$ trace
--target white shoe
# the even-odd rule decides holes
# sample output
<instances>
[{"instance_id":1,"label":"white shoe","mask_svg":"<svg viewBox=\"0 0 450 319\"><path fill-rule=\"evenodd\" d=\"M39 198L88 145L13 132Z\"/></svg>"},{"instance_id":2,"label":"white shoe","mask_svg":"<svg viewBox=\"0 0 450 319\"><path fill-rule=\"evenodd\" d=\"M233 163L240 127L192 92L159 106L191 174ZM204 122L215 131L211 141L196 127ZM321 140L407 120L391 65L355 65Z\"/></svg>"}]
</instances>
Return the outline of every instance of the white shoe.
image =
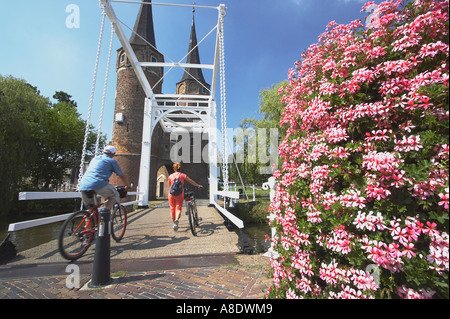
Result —
<instances>
[{"instance_id":1,"label":"white shoe","mask_svg":"<svg viewBox=\"0 0 450 319\"><path fill-rule=\"evenodd\" d=\"M178 229L178 222L180 221L176 220L173 226L174 231L177 231Z\"/></svg>"}]
</instances>

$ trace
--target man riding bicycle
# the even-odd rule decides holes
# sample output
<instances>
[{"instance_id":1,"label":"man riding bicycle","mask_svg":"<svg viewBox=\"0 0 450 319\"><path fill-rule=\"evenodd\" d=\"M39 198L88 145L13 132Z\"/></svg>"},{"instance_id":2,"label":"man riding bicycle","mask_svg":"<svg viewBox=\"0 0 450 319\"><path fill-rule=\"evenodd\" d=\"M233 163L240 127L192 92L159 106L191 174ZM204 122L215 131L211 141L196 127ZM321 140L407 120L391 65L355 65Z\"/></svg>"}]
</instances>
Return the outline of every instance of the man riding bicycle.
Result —
<instances>
[{"instance_id":1,"label":"man riding bicycle","mask_svg":"<svg viewBox=\"0 0 450 319\"><path fill-rule=\"evenodd\" d=\"M129 181L127 176L122 171L118 163L114 158L116 151L115 147L108 145L104 149L103 154L92 159L86 171L81 180L79 188L81 192L83 201L86 204L94 204L93 198L89 198L85 191L95 191L95 193L101 196L106 200L105 207L111 209L117 201L118 204L120 200L120 195L114 186L109 183L109 179L112 174L113 173L117 174L124 184L126 190L128 189Z\"/></svg>"}]
</instances>

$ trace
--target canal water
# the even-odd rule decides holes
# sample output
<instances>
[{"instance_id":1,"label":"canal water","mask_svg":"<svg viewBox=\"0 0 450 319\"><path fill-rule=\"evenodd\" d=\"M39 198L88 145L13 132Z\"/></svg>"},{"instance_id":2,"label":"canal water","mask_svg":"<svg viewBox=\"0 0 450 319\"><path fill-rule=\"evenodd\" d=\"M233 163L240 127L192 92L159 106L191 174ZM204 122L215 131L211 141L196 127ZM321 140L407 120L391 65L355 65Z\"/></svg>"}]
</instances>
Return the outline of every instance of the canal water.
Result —
<instances>
[{"instance_id":1,"label":"canal water","mask_svg":"<svg viewBox=\"0 0 450 319\"><path fill-rule=\"evenodd\" d=\"M271 228L266 224L251 224L244 227L247 233L248 241L249 246L253 248L253 252L256 254L264 253L268 250L271 244L270 242L266 242L265 237L271 234Z\"/></svg>"},{"instance_id":2,"label":"canal water","mask_svg":"<svg viewBox=\"0 0 450 319\"><path fill-rule=\"evenodd\" d=\"M54 223L30 228L13 232L8 232L8 224L17 222L47 217L50 215L32 215L25 215L25 217L12 219L13 218L0 217L0 242L4 240L9 233L10 235L9 240L15 245L18 252L26 250L58 238L59 231L64 221Z\"/></svg>"}]
</instances>

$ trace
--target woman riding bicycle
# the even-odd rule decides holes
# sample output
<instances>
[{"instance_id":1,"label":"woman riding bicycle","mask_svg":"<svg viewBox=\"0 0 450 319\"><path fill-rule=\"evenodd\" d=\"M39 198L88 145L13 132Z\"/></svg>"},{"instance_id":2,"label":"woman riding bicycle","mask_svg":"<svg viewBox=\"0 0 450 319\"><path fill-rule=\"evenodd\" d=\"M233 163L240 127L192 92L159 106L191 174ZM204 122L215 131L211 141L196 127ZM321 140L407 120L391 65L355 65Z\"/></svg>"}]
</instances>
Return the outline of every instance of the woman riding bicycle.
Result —
<instances>
[{"instance_id":1,"label":"woman riding bicycle","mask_svg":"<svg viewBox=\"0 0 450 319\"><path fill-rule=\"evenodd\" d=\"M171 188L176 179L179 179L183 187L181 193L177 195L173 195L169 192L168 199L170 208L170 212L173 223L173 228L175 231L178 230L178 223L181 215L182 207L184 199L184 181L186 180L191 184L199 188L203 188L203 186L197 183L190 178L185 174L181 172L181 164L178 162L173 164L174 173L169 176L169 188Z\"/></svg>"},{"instance_id":2,"label":"woman riding bicycle","mask_svg":"<svg viewBox=\"0 0 450 319\"><path fill-rule=\"evenodd\" d=\"M128 189L129 181L127 176L122 171L118 163L114 158L116 151L115 147L108 145L104 149L103 154L92 159L87 170L83 176L80 183L80 189L83 201L86 204L94 204L93 199L87 196L86 191L93 191L104 198L106 200L105 207L110 210L117 201L118 204L120 200L120 196L115 187L109 183L109 179L112 173L116 173L124 184L127 191Z\"/></svg>"}]
</instances>

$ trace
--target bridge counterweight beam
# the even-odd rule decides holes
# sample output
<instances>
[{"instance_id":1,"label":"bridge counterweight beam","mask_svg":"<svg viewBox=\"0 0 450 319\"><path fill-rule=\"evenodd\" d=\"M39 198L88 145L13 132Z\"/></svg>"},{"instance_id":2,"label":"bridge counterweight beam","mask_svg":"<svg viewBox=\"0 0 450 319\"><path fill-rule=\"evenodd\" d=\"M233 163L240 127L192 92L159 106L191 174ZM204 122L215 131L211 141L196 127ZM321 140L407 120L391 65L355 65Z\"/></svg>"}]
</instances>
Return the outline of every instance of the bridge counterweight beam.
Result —
<instances>
[{"instance_id":1,"label":"bridge counterweight beam","mask_svg":"<svg viewBox=\"0 0 450 319\"><path fill-rule=\"evenodd\" d=\"M139 192L142 193L138 198L141 207L148 207L148 200L150 187L149 183L150 171L151 147L152 123L152 104L157 102L154 100L146 98L145 103L144 111L143 128L142 139L141 158L140 164L139 183Z\"/></svg>"}]
</instances>

